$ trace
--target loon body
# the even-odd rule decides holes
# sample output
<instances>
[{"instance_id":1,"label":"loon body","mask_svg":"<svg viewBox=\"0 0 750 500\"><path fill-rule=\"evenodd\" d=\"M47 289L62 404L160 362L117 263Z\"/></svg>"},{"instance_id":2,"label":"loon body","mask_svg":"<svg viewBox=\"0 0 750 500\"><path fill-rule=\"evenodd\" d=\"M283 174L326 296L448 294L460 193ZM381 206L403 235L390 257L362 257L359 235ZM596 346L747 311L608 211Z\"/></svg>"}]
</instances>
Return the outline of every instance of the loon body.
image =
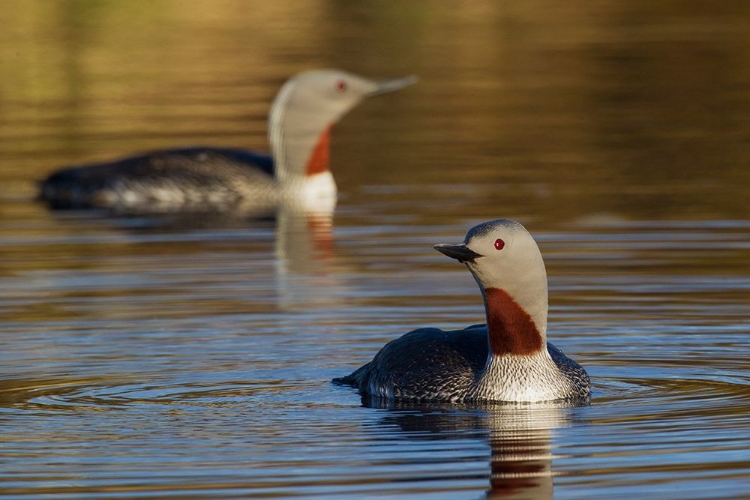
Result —
<instances>
[{"instance_id":1,"label":"loon body","mask_svg":"<svg viewBox=\"0 0 750 500\"><path fill-rule=\"evenodd\" d=\"M477 225L469 231L462 245L436 245L435 250L466 264L482 291L487 319L487 325L475 325L459 331L447 331L431 328L418 329L388 343L375 355L374 359L346 377L333 380L337 383L354 386L363 394L399 400L466 402L492 401L517 402L569 401L574 404L587 404L590 396L590 381L585 370L546 340L547 312L547 278L544 263L536 242L521 224L510 220L500 219Z\"/></svg>"},{"instance_id":2,"label":"loon body","mask_svg":"<svg viewBox=\"0 0 750 500\"><path fill-rule=\"evenodd\" d=\"M329 168L330 128L346 113L367 97L398 90L414 82L414 77L377 81L370 80L338 70L317 70L300 73L286 82L275 98L269 117L269 138L272 156L228 148L199 147L156 151L111 162L68 168L55 172L40 183L40 198L54 208L104 208L128 212L212 211L249 210L273 207L281 203L292 203L304 207L335 203L337 189Z\"/></svg>"}]
</instances>

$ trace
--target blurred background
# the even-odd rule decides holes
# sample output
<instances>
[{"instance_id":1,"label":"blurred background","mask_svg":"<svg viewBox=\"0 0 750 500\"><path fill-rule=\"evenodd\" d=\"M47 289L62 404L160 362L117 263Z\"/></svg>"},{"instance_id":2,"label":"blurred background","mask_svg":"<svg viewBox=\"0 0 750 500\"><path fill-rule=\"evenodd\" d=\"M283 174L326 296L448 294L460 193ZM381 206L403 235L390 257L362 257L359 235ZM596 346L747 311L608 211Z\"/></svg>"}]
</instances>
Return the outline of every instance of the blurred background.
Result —
<instances>
[{"instance_id":1,"label":"blurred background","mask_svg":"<svg viewBox=\"0 0 750 500\"><path fill-rule=\"evenodd\" d=\"M750 399L750 322L750 3L739 1L530 1L157 0L7 0L0 4L0 473L0 497L47 495L241 497L335 496L492 497L567 498L734 498L747 494ZM290 75L313 68L338 68L373 78L418 74L421 82L402 91L366 101L337 124L332 135L331 168L340 192L333 220L219 218L195 221L110 217L107 213L52 212L35 201L36 182L59 167L111 159L148 150L195 145L231 146L267 152L266 120L274 95ZM589 370L595 385L592 407L528 411L458 408L371 407L352 391L327 383L364 363L387 341L417 326L459 328L485 320L479 293L466 270L430 249L434 243L460 241L470 226L499 216L520 220L538 240L550 275L550 339ZM533 452L537 481L503 482L519 463L518 448Z\"/></svg>"},{"instance_id":2,"label":"blurred background","mask_svg":"<svg viewBox=\"0 0 750 500\"><path fill-rule=\"evenodd\" d=\"M435 196L426 185L464 185L460 196L477 217L524 213L552 223L604 213L627 217L747 218L749 208L742 191L748 185L748 94L750 46L747 23L750 7L739 1L714 6L699 2L489 2L371 2L366 4L334 1L262 2L228 1L30 1L6 2L2 10L0 105L2 199L33 196L32 182L60 165L106 159L143 150L191 144L211 144L267 150L265 121L272 98L282 82L292 74L309 68L336 67L375 78L416 73L422 78L420 86L357 109L334 134L333 171L345 197L373 185L417 191L421 197ZM3 203L3 211L21 210Z\"/></svg>"}]
</instances>

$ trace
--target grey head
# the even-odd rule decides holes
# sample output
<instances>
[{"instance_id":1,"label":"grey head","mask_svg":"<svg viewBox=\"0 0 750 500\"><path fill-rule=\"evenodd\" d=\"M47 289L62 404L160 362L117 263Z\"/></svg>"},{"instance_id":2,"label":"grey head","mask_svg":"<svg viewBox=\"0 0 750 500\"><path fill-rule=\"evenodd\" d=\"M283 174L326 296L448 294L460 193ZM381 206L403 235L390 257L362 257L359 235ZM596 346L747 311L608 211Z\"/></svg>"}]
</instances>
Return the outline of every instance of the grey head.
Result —
<instances>
[{"instance_id":1,"label":"grey head","mask_svg":"<svg viewBox=\"0 0 750 500\"><path fill-rule=\"evenodd\" d=\"M289 177L303 177L327 171L328 136L331 126L366 98L398 90L418 81L415 76L384 80L372 80L339 70L327 69L309 71L298 74L286 82L277 95L272 106L269 122L269 138L276 167L276 177L281 182L287 181Z\"/></svg>"},{"instance_id":2,"label":"grey head","mask_svg":"<svg viewBox=\"0 0 750 500\"><path fill-rule=\"evenodd\" d=\"M448 256L466 264L486 299L488 289L501 290L506 293L530 315L544 340L546 332L548 303L546 270L541 253L535 241L528 231L518 222L507 219L498 219L476 225L469 230L462 244L444 244L434 245L435 249Z\"/></svg>"}]
</instances>

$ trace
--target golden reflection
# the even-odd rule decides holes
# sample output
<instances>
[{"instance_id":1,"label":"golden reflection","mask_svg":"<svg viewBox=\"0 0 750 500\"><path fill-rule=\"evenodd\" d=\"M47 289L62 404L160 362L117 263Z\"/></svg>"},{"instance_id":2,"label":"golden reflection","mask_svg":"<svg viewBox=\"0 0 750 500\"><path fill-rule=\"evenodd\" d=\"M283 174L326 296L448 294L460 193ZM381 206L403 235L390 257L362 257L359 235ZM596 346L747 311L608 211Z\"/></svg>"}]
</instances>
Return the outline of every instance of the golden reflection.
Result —
<instances>
[{"instance_id":1,"label":"golden reflection","mask_svg":"<svg viewBox=\"0 0 750 500\"><path fill-rule=\"evenodd\" d=\"M0 379L0 407L29 409L31 408L48 409L72 407L75 405L66 405L62 403L59 405L47 403L36 405L32 401L38 398L53 398L62 397L76 392L84 388L94 386L105 382L105 378L86 378L52 377L50 378L18 379Z\"/></svg>"},{"instance_id":2,"label":"golden reflection","mask_svg":"<svg viewBox=\"0 0 750 500\"><path fill-rule=\"evenodd\" d=\"M483 186L459 212L439 213L441 220L458 221L473 213L480 218L502 213L513 218L528 212L551 222L606 212L628 217L748 218L750 210L741 191L750 181L750 169L742 167L750 154L744 95L748 92L747 51L748 32L740 24L748 9L739 5L713 10L684 5L676 16L666 7L617 2L604 6L581 2L559 4L546 0L515 5L469 0L459 12L448 4L438 6L412 2L370 7L313 0L267 4L237 0L221 1L48 2L32 1L5 4L0 19L6 28L0 35L0 141L5 152L0 168L4 180L32 182L59 165L101 160L145 150L206 143L265 150L265 121L272 96L288 75L313 67L342 67L366 74L390 75L413 71L423 76L419 89L355 112L334 138L334 172L342 192L356 193L360 186L376 184L391 186L438 184L455 187L455 196L463 196L459 183ZM437 215L426 211L415 215L422 224Z\"/></svg>"}]
</instances>

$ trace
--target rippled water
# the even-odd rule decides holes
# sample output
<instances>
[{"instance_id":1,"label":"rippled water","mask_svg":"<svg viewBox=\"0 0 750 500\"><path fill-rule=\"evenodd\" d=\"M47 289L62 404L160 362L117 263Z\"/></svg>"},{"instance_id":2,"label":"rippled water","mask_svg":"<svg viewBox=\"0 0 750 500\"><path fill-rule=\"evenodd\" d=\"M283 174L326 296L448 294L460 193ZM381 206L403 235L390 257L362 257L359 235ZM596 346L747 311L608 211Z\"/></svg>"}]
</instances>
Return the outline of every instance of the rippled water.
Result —
<instances>
[{"instance_id":1,"label":"rippled water","mask_svg":"<svg viewBox=\"0 0 750 500\"><path fill-rule=\"evenodd\" d=\"M750 495L750 205L748 201L750 142L749 30L740 22L746 7L656 6L639 2L593 7L583 3L466 4L461 11L418 3L354 5L324 2L264 3L164 2L9 2L0 16L8 30L0 36L0 145L0 497L277 497L604 498L738 498ZM281 212L276 220L111 218L104 214L53 213L33 202L34 181L60 165L104 159L144 149L203 143L265 149L265 117L274 92L287 76L304 68L338 66L374 77L419 73L419 86L365 103L337 126L333 141L333 169L342 194L333 219ZM484 320L479 291L465 268L431 250L433 243L460 241L470 225L495 217L517 218L538 240L550 275L550 340L587 368L595 385L591 407L525 407L378 406L328 381L364 363L388 340L420 325L458 328Z\"/></svg>"}]
</instances>

